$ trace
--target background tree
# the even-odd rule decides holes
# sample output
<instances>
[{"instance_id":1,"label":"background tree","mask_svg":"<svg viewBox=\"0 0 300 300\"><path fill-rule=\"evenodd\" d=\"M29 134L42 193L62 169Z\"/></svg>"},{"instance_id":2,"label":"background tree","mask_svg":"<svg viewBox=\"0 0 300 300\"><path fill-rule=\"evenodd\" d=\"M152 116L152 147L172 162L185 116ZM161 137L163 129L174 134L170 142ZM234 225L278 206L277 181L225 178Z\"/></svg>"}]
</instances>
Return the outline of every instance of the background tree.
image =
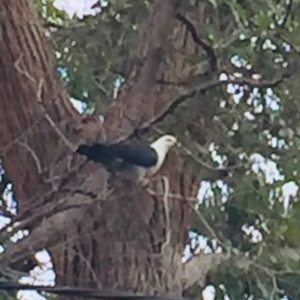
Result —
<instances>
[{"instance_id":1,"label":"background tree","mask_svg":"<svg viewBox=\"0 0 300 300\"><path fill-rule=\"evenodd\" d=\"M5 174L14 184L14 192L18 200L18 215L13 217L14 229L3 228L2 240L6 250L2 256L4 275L12 277L12 270L27 271L34 263L31 259L36 251L46 248L51 253L58 285L110 287L128 290L171 295L197 293L208 283L215 284L219 300L226 292L232 299L280 297L285 294L295 299L299 298L298 278L299 266L298 211L298 194L296 188L289 202L284 200L282 188L298 182L299 117L297 96L298 86L298 41L299 1L191 1L109 1L105 7L99 2L101 13L81 19L68 17L53 7L52 1L36 1L36 9L30 0L11 1L3 0L1 4L0 85L1 97L0 124L0 146ZM150 140L163 131L176 134L184 146L172 152L159 176L153 180L147 190L133 183L129 186L107 174L102 168L74 154L74 146L83 141L102 140L112 141L130 137L137 130ZM196 252L192 260L182 264L181 259L190 228L214 240L223 252L205 254ZM280 176L270 181L261 169L252 169L253 159L259 155L276 163ZM70 96L85 100L93 114L79 115L68 100ZM211 191L194 209L199 185L204 180L210 183ZM9 242L8 236L21 229L27 229L30 234L16 244ZM66 86L60 81L54 71L56 65L67 69ZM258 230L263 237L254 242L252 236L245 233L245 227ZM104 122L99 121L99 114L104 116ZM116 94L116 84L121 85Z\"/></svg>"}]
</instances>

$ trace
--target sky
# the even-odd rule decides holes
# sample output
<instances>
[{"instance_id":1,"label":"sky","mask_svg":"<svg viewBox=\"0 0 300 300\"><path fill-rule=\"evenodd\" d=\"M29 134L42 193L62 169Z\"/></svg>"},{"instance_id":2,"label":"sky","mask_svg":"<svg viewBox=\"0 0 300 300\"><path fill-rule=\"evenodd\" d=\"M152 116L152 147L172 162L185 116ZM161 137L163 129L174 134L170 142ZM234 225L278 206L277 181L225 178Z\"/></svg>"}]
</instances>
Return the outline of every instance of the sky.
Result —
<instances>
[{"instance_id":1,"label":"sky","mask_svg":"<svg viewBox=\"0 0 300 300\"><path fill-rule=\"evenodd\" d=\"M54 5L60 9L64 10L71 16L75 14L79 17L90 14L94 14L95 10L90 8L98 1L96 0L54 0Z\"/></svg>"},{"instance_id":2,"label":"sky","mask_svg":"<svg viewBox=\"0 0 300 300\"><path fill-rule=\"evenodd\" d=\"M37 267L31 272L31 277L22 278L22 283L41 284L46 284L44 285L54 284L55 276L54 272L52 270L52 265L50 257L46 251L41 251L36 256L43 266ZM76 13L79 17L81 17L87 14L92 14L96 11L89 8L98 1L96 0L55 0L54 2L55 6L66 11L71 16ZM253 156L253 170L259 171L260 170L264 172L268 182L270 182L282 178L278 171L274 162L266 160L258 154ZM203 249L205 253L211 252L206 245L207 239L201 236L195 235L194 233L190 233L190 237L199 245L198 250ZM24 300L43 300L46 299L35 292L27 291L22 291L17 295ZM289 198L289 195L294 195L298 189L294 183L290 182L283 187L284 195L282 200L284 201ZM202 181L198 196L200 200L211 195L211 190L209 182L203 182ZM203 292L204 300L214 300L215 291L212 286L208 286ZM79 112L82 112L84 108L84 104L78 100L72 99L71 100L74 106ZM251 232L255 240L259 241L260 237L259 233L245 227L245 232ZM183 262L187 261L190 257L188 246L183 257ZM4 218L2 224L6 223L8 222ZM226 189L224 187L224 193L226 193ZM23 234L19 234L19 239ZM229 88L229 92L233 87ZM238 102L238 94L236 100ZM270 99L272 99L272 95L270 95ZM273 105L271 101L269 105Z\"/></svg>"}]
</instances>

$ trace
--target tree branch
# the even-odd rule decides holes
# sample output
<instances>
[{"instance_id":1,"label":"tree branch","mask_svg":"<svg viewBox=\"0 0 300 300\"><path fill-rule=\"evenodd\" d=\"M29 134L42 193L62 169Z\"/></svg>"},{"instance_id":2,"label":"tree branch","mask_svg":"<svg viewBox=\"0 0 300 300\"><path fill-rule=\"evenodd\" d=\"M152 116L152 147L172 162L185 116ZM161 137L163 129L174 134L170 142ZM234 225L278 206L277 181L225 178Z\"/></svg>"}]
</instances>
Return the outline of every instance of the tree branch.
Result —
<instances>
[{"instance_id":1,"label":"tree branch","mask_svg":"<svg viewBox=\"0 0 300 300\"><path fill-rule=\"evenodd\" d=\"M196 29L192 22L190 21L180 13L177 13L176 18L183 23L191 34L193 41L198 45L206 52L210 66L210 71L213 73L217 71L217 58L214 51L212 47L207 44L201 39L199 37Z\"/></svg>"},{"instance_id":2,"label":"tree branch","mask_svg":"<svg viewBox=\"0 0 300 300\"><path fill-rule=\"evenodd\" d=\"M270 81L264 80L257 80L249 78L239 78L224 80L214 80L204 84L200 85L195 88L193 88L179 96L169 103L161 113L156 115L153 119L148 121L147 123L145 122L142 127L139 128L142 130L144 130L157 123L163 121L164 118L175 110L182 103L200 93L203 93L210 89L214 88L221 85L226 85L230 84L243 85L253 88L255 87L262 88L273 88L277 86L286 79L292 75L290 74L284 74L280 78L276 78ZM160 81L161 84L169 84L168 82L164 81ZM173 81L170 85L176 85ZM182 85L182 82L177 85Z\"/></svg>"},{"instance_id":3,"label":"tree branch","mask_svg":"<svg viewBox=\"0 0 300 300\"><path fill-rule=\"evenodd\" d=\"M182 265L182 274L181 278L182 288L184 290L196 284L204 285L207 273L212 270L218 267L222 263L228 260L231 256L230 254L226 254L222 253L218 254L217 253L207 254L201 253L195 256L190 260L186 263Z\"/></svg>"}]
</instances>

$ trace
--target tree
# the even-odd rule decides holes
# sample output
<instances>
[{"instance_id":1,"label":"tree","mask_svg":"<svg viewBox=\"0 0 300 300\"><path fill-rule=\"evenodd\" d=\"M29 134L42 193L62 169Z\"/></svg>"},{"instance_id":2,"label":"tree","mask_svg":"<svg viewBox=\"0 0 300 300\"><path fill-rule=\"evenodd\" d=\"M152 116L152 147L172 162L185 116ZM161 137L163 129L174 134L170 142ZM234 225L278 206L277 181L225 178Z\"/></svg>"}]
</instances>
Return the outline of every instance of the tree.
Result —
<instances>
[{"instance_id":1,"label":"tree","mask_svg":"<svg viewBox=\"0 0 300 300\"><path fill-rule=\"evenodd\" d=\"M26 259L42 248L50 249L59 285L110 287L128 290L171 295L185 292L194 285L204 287L207 282L225 283L226 291L233 299L250 293L256 297L279 296L282 290L293 297L299 293L293 284L297 279L299 244L297 236L297 200L286 212L280 202L280 189L287 180L297 181L297 96L297 48L293 46L297 36L298 4L275 4L258 1L251 3L228 1L213 2L186 1L109 1L98 16L81 19L66 20L66 16L55 10L56 18L63 19L63 25L51 24L48 18L42 25L30 0L11 1L3 0L1 4L2 42L0 46L0 89L2 97L0 149L6 174L12 180L19 205L14 231L24 228L30 230L30 235L15 245L7 244L4 260L13 268L20 269ZM111 141L130 137L137 129L150 139L159 132L175 132L184 146L171 153L160 175L152 181L147 189L112 177L97 165L87 162L73 152L79 142L99 139ZM183 265L181 259L188 230L192 228L217 240L224 252L198 255ZM72 107L65 87L54 72L55 60L49 46L49 37L60 56L55 61L68 69L69 93L96 107L94 114L81 116ZM269 184L264 176L251 171L251 157L255 152L274 160L285 178ZM213 198L207 200L194 212L193 207L200 183L204 179L212 182ZM263 232L263 242L254 243L240 229L246 222ZM230 82L241 95L238 102L225 88ZM229 201L222 202L220 181L228 186ZM223 163L214 162L209 149L213 146ZM124 80L115 100L113 96L116 80ZM271 108L270 99L278 105L279 109ZM221 74L228 76L222 84L219 79ZM98 113L104 114L104 122L99 122ZM235 54L239 64L230 61ZM279 142L270 145L272 138Z\"/></svg>"}]
</instances>

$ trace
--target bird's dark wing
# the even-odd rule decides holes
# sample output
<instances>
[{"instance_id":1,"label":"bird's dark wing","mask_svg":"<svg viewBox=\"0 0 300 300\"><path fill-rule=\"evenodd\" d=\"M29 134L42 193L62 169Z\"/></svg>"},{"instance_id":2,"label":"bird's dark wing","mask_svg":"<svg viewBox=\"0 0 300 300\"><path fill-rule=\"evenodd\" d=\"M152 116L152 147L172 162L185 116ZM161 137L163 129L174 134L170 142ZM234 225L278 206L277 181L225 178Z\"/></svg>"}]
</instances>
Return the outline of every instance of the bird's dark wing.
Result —
<instances>
[{"instance_id":1,"label":"bird's dark wing","mask_svg":"<svg viewBox=\"0 0 300 300\"><path fill-rule=\"evenodd\" d=\"M115 144L110 144L110 148L115 155L116 156L122 159L127 163L143 167L150 167L154 166L157 162L157 153L152 149L148 143L139 140L135 141L131 139L130 141L122 142Z\"/></svg>"},{"instance_id":2,"label":"bird's dark wing","mask_svg":"<svg viewBox=\"0 0 300 300\"><path fill-rule=\"evenodd\" d=\"M113 144L107 144L95 143L92 145L80 145L76 151L77 153L85 156L89 159L107 166L109 165L116 164L120 159L124 161L125 165L135 165L145 167L150 167L154 166L157 162L157 155L155 151L145 142L137 140L138 141L132 140Z\"/></svg>"},{"instance_id":3,"label":"bird's dark wing","mask_svg":"<svg viewBox=\"0 0 300 300\"><path fill-rule=\"evenodd\" d=\"M76 151L77 153L85 156L90 160L92 160L96 162L101 163L104 165L109 165L113 163L116 158L114 153L110 150L110 145L101 144L99 143L95 143L92 145L84 145L84 144L79 146Z\"/></svg>"}]
</instances>

